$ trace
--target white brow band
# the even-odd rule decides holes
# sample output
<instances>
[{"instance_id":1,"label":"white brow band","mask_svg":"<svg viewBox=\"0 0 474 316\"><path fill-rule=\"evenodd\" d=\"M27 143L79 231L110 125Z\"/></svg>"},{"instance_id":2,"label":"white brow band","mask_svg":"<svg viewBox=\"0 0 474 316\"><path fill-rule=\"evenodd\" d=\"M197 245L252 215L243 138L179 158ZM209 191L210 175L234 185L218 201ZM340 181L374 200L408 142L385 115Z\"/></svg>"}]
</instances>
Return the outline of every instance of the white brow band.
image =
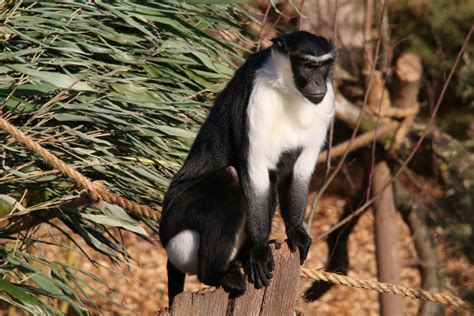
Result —
<instances>
[{"instance_id":1,"label":"white brow band","mask_svg":"<svg viewBox=\"0 0 474 316\"><path fill-rule=\"evenodd\" d=\"M335 58L334 57L333 51L329 53L325 54L321 56L307 55L302 55L303 58L314 62L323 62L327 60Z\"/></svg>"}]
</instances>

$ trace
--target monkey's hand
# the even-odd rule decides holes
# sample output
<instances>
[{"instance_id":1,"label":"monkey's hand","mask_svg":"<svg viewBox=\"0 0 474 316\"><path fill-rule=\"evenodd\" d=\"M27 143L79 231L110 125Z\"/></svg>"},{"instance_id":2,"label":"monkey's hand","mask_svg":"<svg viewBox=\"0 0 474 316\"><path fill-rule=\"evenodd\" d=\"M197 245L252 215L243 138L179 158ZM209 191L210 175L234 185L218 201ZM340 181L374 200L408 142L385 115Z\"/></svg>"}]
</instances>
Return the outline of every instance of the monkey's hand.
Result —
<instances>
[{"instance_id":1,"label":"monkey's hand","mask_svg":"<svg viewBox=\"0 0 474 316\"><path fill-rule=\"evenodd\" d=\"M253 283L256 289L259 289L265 286L268 286L273 275L272 271L273 271L275 266L272 254L271 249L268 243L256 245L249 251L249 257L248 261L246 265L246 270L248 277L249 282Z\"/></svg>"},{"instance_id":2,"label":"monkey's hand","mask_svg":"<svg viewBox=\"0 0 474 316\"><path fill-rule=\"evenodd\" d=\"M306 231L301 225L299 227L287 229L287 242L291 252L295 252L298 247L300 257L300 264L303 264L306 258L312 241L310 237Z\"/></svg>"}]
</instances>

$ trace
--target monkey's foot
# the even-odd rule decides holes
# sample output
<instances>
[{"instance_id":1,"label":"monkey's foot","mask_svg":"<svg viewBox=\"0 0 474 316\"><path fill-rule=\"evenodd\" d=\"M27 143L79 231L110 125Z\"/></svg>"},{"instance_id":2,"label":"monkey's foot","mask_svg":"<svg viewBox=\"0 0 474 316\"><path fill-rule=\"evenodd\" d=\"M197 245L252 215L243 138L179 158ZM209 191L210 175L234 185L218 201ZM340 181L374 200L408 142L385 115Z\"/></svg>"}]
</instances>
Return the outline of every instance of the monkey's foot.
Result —
<instances>
[{"instance_id":1,"label":"monkey's foot","mask_svg":"<svg viewBox=\"0 0 474 316\"><path fill-rule=\"evenodd\" d=\"M288 237L287 241L290 251L295 252L298 247L300 257L300 264L303 264L306 258L312 241L310 237L302 226L290 229L287 229L287 237Z\"/></svg>"},{"instance_id":2,"label":"monkey's foot","mask_svg":"<svg viewBox=\"0 0 474 316\"><path fill-rule=\"evenodd\" d=\"M249 257L248 261L245 266L246 273L247 273L249 282L253 283L256 289L259 289L263 287L268 286L273 275L272 271L273 271L275 266L272 254L271 249L268 243L266 243L259 245L255 246L251 249L249 253Z\"/></svg>"},{"instance_id":3,"label":"monkey's foot","mask_svg":"<svg viewBox=\"0 0 474 316\"><path fill-rule=\"evenodd\" d=\"M246 284L245 279L243 275L239 270L238 265L231 265L228 270L222 278L221 281L221 285L225 291L229 293L231 297L235 297L243 294L246 289Z\"/></svg>"}]
</instances>

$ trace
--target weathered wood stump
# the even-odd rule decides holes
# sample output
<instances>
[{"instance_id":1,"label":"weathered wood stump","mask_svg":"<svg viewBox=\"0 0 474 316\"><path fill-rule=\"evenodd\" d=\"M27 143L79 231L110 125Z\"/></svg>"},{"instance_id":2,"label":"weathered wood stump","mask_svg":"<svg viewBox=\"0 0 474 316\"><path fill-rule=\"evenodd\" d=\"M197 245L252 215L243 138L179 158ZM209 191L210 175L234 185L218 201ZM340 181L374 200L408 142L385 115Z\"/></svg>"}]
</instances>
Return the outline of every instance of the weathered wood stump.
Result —
<instances>
[{"instance_id":1,"label":"weathered wood stump","mask_svg":"<svg viewBox=\"0 0 474 316\"><path fill-rule=\"evenodd\" d=\"M254 288L253 284L247 283L247 289L243 295L230 300L228 294L221 288L210 287L196 292L184 292L176 296L171 307L160 311L156 314L159 316L171 315L176 316L186 316L191 315L195 316L222 315L228 316L253 315L294 315L295 307L299 293L299 254L290 252L286 244L283 244L280 249L273 249L273 253L275 264L274 276L269 286L258 290Z\"/></svg>"}]
</instances>

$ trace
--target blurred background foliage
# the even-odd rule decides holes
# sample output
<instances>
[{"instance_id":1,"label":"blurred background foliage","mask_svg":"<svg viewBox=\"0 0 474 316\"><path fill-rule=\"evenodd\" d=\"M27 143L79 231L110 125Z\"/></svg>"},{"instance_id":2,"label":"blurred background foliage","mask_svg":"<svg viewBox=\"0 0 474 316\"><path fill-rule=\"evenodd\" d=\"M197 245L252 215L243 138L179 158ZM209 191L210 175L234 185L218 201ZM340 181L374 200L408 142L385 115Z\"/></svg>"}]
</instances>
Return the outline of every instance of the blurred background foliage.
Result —
<instances>
[{"instance_id":1,"label":"blurred background foliage","mask_svg":"<svg viewBox=\"0 0 474 316\"><path fill-rule=\"evenodd\" d=\"M432 107L435 92L439 90L445 80L468 31L474 19L474 0L458 0L454 1L446 0L417 1L403 0L401 1L391 1L387 12L392 30L391 34L393 43L399 43L395 48L395 52L415 51L422 59L425 73L426 73L422 98ZM466 145L473 148L474 127L471 125L474 120L474 46L471 41L468 46L462 64L455 74L454 84L449 87L445 100L449 106L443 108L439 120L444 130L462 140L466 141Z\"/></svg>"},{"instance_id":2,"label":"blurred background foliage","mask_svg":"<svg viewBox=\"0 0 474 316\"><path fill-rule=\"evenodd\" d=\"M443 227L443 234L447 242L454 248L461 248L471 261L474 262L474 158L472 154L466 154L466 150L474 154L474 46L472 38L467 47L461 63L454 75L453 82L448 88L441 110L437 117L437 123L440 129L462 142L448 156L440 174L433 176L442 180L447 189L446 196L440 203L439 213L433 214L437 220L435 226ZM394 50L394 54L409 51L415 52L422 58L425 75L422 84L420 99L424 104L423 114L429 116L436 100L437 95L446 79L453 63L474 20L474 0L461 1L438 0L424 1L415 1L403 0L390 2L388 14L392 30L391 34L393 43L399 43ZM440 157L447 154L438 152Z\"/></svg>"}]
</instances>

